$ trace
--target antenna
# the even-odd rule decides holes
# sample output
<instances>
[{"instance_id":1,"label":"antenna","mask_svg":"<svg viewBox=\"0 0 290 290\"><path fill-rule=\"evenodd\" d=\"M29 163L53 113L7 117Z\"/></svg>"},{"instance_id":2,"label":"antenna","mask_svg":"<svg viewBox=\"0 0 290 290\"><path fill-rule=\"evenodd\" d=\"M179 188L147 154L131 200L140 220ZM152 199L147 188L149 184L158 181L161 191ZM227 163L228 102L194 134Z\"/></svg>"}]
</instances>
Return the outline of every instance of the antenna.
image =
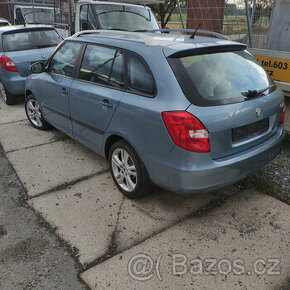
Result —
<instances>
[{"instance_id":1,"label":"antenna","mask_svg":"<svg viewBox=\"0 0 290 290\"><path fill-rule=\"evenodd\" d=\"M194 39L195 35L200 27L202 23L202 21L198 26L194 33L188 38L193 39Z\"/></svg>"}]
</instances>

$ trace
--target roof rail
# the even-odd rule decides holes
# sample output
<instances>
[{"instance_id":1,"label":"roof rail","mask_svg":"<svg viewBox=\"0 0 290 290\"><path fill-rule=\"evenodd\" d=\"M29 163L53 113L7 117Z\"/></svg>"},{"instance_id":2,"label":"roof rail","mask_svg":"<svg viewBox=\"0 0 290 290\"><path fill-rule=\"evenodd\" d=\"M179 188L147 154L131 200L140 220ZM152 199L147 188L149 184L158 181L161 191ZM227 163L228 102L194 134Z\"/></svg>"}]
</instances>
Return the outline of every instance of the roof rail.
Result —
<instances>
[{"instance_id":1,"label":"roof rail","mask_svg":"<svg viewBox=\"0 0 290 290\"><path fill-rule=\"evenodd\" d=\"M80 31L71 36L72 38L76 38L82 35L87 34L96 34L101 32L103 30L84 30Z\"/></svg>"},{"instance_id":2,"label":"roof rail","mask_svg":"<svg viewBox=\"0 0 290 290\"><path fill-rule=\"evenodd\" d=\"M190 32L198 34L204 34L212 36L216 36L214 37L225 40L230 40L227 37L219 33L211 31L204 30L188 29L173 29L168 28L164 29L161 29L151 30L147 32L168 32L166 33L175 32Z\"/></svg>"},{"instance_id":3,"label":"roof rail","mask_svg":"<svg viewBox=\"0 0 290 290\"><path fill-rule=\"evenodd\" d=\"M196 29L155 29L157 30L153 30L145 31L150 33L159 32L169 32L167 33L174 32L192 32L192 33L196 32L196 34L204 34L214 36L217 38L225 40L229 40L227 37L219 33L211 31L201 30L196 31ZM100 34L103 32L108 32L108 30L104 30L100 29L101 30L86 30L80 31L76 33L71 37L76 38L82 35L89 34ZM126 32L133 33L135 32L129 31L123 31ZM109 31L114 32L116 32L117 31L111 30ZM119 33L121 32L119 31L118 31Z\"/></svg>"}]
</instances>

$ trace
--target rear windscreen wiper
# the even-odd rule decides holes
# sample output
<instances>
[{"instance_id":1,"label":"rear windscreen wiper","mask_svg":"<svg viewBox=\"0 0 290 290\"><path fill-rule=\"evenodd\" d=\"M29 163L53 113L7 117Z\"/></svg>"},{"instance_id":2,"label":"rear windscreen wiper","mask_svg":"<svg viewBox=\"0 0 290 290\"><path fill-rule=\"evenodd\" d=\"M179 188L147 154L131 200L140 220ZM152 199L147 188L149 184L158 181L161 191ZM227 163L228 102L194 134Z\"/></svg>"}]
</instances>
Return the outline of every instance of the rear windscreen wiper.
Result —
<instances>
[{"instance_id":1,"label":"rear windscreen wiper","mask_svg":"<svg viewBox=\"0 0 290 290\"><path fill-rule=\"evenodd\" d=\"M258 90L249 90L246 92L242 92L240 93L248 99L256 98L257 97L266 91L275 87L277 86L274 84L272 85L271 85L265 88Z\"/></svg>"}]
</instances>

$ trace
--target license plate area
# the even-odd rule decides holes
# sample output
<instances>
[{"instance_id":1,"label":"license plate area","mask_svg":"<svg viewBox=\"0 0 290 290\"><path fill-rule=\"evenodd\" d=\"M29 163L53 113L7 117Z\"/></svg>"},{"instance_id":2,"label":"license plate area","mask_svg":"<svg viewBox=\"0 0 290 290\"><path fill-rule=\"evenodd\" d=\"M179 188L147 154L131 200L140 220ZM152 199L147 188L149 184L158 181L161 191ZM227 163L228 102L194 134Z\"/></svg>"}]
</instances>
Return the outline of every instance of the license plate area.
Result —
<instances>
[{"instance_id":1,"label":"license plate area","mask_svg":"<svg viewBox=\"0 0 290 290\"><path fill-rule=\"evenodd\" d=\"M269 127L269 118L268 118L252 123L239 127L233 128L232 131L232 142L236 142L255 137L264 133L268 131Z\"/></svg>"}]
</instances>

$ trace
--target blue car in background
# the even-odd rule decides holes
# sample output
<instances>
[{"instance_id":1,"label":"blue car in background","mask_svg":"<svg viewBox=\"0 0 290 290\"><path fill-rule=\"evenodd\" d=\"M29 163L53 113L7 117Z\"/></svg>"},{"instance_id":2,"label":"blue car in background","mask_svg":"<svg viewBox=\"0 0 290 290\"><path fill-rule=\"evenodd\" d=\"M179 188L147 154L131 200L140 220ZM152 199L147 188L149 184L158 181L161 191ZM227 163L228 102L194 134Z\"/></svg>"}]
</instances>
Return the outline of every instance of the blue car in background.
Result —
<instances>
[{"instance_id":1,"label":"blue car in background","mask_svg":"<svg viewBox=\"0 0 290 290\"><path fill-rule=\"evenodd\" d=\"M46 60L50 55L54 49L62 40L54 28L47 26L38 26L34 25L29 27L19 26L12 26L0 27L0 82L1 80L0 88L2 97L6 104L11 105L17 103L17 95L24 95L25 89L25 79L31 72L30 67L32 63L42 60Z\"/></svg>"},{"instance_id":2,"label":"blue car in background","mask_svg":"<svg viewBox=\"0 0 290 290\"><path fill-rule=\"evenodd\" d=\"M266 165L279 153L283 137L283 126L285 111L283 94L256 60L247 50L245 45L222 39L216 39L208 37L154 33L141 33L113 31L85 31L65 40L46 63L35 63L31 70L36 73L27 78L25 108L28 119L35 128L42 130L48 129L52 125L108 159L113 179L121 192L128 197L136 197L148 192L148 186L152 183L166 189L183 194L191 194L212 190L237 181Z\"/></svg>"}]
</instances>

